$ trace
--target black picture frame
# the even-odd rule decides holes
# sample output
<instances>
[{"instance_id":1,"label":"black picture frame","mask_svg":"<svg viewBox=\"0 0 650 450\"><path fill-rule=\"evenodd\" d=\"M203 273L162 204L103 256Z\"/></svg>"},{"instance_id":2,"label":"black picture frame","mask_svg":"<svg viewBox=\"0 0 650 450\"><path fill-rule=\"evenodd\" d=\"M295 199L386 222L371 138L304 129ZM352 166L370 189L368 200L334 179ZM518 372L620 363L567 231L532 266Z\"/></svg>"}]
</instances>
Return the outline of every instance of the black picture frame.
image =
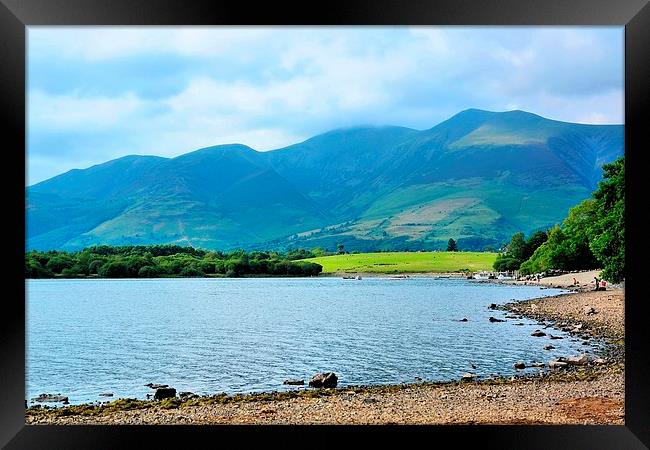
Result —
<instances>
[{"instance_id":1,"label":"black picture frame","mask_svg":"<svg viewBox=\"0 0 650 450\"><path fill-rule=\"evenodd\" d=\"M643 153L649 152L642 112L648 112L650 69L650 7L647 0L449 0L430 1L368 0L329 1L318 4L268 2L257 4L225 0L0 0L0 115L4 148L3 157L9 159L2 180L6 199L13 211L11 234L6 234L12 261L4 270L11 294L4 296L0 346L0 443L7 448L130 448L137 442L186 447L188 442L200 438L219 446L228 436L243 444L261 436L267 443L313 445L316 432L321 445L326 443L322 436L331 431L341 440L347 441L352 432L366 441L381 438L386 430L400 438L421 438L425 444L451 442L455 448L473 442L481 448L554 449L640 449L650 447L650 397L647 379L650 367L647 346L650 341L643 308L642 281L642 238ZM23 263L25 247L24 233L25 157L25 79L26 27L35 25L247 25L625 25L625 115L627 223L627 266L625 315L626 319L625 426L484 426L284 427L256 427L232 426L26 426L24 422L25 316Z\"/></svg>"}]
</instances>

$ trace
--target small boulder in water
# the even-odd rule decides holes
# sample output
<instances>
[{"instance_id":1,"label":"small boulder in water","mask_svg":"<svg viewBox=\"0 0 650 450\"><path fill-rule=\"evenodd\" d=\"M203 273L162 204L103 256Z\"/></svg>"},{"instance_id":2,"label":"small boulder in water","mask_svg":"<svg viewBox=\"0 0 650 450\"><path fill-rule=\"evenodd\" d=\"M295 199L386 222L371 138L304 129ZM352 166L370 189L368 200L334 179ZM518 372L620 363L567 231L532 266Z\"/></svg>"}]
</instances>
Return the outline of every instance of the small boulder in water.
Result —
<instances>
[{"instance_id":1,"label":"small boulder in water","mask_svg":"<svg viewBox=\"0 0 650 450\"><path fill-rule=\"evenodd\" d=\"M531 332L531 336L535 337L539 337L546 336L546 335L547 334L540 330L535 330L532 334Z\"/></svg>"},{"instance_id":2,"label":"small boulder in water","mask_svg":"<svg viewBox=\"0 0 650 450\"><path fill-rule=\"evenodd\" d=\"M489 321L493 323L496 322L505 322L505 320L500 319L492 317L491 315L489 318Z\"/></svg>"},{"instance_id":3,"label":"small boulder in water","mask_svg":"<svg viewBox=\"0 0 650 450\"><path fill-rule=\"evenodd\" d=\"M337 386L338 378L336 374L332 372L326 372L324 373L319 373L315 374L309 382L309 386L317 388L332 388Z\"/></svg>"},{"instance_id":4,"label":"small boulder in water","mask_svg":"<svg viewBox=\"0 0 650 450\"><path fill-rule=\"evenodd\" d=\"M288 379L284 381L283 384L288 385L304 385L304 380L298 379Z\"/></svg>"},{"instance_id":5,"label":"small boulder in water","mask_svg":"<svg viewBox=\"0 0 650 450\"><path fill-rule=\"evenodd\" d=\"M42 393L37 397L32 399L32 401L37 402L57 402L68 403L68 398L67 396L63 396L59 394L48 394Z\"/></svg>"},{"instance_id":6,"label":"small boulder in water","mask_svg":"<svg viewBox=\"0 0 650 450\"><path fill-rule=\"evenodd\" d=\"M524 362L519 361L512 366L516 369L521 370L526 368L526 366Z\"/></svg>"},{"instance_id":7,"label":"small boulder in water","mask_svg":"<svg viewBox=\"0 0 650 450\"><path fill-rule=\"evenodd\" d=\"M154 395L154 399L157 400L161 400L167 398L172 398L176 396L176 389L174 388L158 388L155 393Z\"/></svg>"}]
</instances>

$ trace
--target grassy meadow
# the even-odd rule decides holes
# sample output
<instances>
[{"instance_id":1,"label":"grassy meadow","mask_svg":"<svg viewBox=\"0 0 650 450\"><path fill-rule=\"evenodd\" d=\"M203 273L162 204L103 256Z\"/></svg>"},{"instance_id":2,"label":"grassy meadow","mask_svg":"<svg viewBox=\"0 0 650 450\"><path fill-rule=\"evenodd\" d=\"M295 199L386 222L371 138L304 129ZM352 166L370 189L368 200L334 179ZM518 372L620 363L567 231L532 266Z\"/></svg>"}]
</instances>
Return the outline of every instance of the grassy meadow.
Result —
<instances>
[{"instance_id":1,"label":"grassy meadow","mask_svg":"<svg viewBox=\"0 0 650 450\"><path fill-rule=\"evenodd\" d=\"M447 273L470 271L491 270L497 254L486 252L378 252L376 253L365 253L336 255L306 259L305 261L314 262L323 266L323 273L347 272L352 273L416 273L420 272Z\"/></svg>"}]
</instances>

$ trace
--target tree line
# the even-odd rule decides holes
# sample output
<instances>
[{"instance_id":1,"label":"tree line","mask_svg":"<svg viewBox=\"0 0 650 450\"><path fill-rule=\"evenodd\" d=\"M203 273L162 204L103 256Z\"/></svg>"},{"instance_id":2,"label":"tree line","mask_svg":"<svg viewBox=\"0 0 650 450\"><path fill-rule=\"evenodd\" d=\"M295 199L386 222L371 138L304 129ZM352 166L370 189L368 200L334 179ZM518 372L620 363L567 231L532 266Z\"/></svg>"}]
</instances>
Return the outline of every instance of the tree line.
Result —
<instances>
[{"instance_id":1,"label":"tree line","mask_svg":"<svg viewBox=\"0 0 650 450\"><path fill-rule=\"evenodd\" d=\"M526 240L522 232L514 235L504 251L498 255L493 267L497 271L518 270L523 275L541 273L551 269L572 270L580 270L602 268L602 277L611 282L617 283L625 279L625 173L624 156L611 163L603 165L603 179L590 197L570 210L563 222L546 231L538 231Z\"/></svg>"},{"instance_id":2,"label":"tree line","mask_svg":"<svg viewBox=\"0 0 650 450\"><path fill-rule=\"evenodd\" d=\"M54 251L39 251L33 250L25 254L25 278L51 278L55 277L74 278L87 277L120 278L189 277L223 276L234 277L251 275L296 276L315 276L322 272L322 265L300 260L316 256L321 252L301 249L285 253L258 251L247 252L239 250L229 252L213 251L173 245L113 246L102 245L87 248L76 252Z\"/></svg>"}]
</instances>

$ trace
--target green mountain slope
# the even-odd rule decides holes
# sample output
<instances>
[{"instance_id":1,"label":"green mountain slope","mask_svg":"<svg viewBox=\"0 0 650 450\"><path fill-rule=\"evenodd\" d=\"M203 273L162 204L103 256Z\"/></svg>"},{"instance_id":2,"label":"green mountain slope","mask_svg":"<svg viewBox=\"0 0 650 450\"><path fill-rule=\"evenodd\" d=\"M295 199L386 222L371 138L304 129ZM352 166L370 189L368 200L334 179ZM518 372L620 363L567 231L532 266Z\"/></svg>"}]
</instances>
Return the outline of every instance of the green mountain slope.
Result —
<instances>
[{"instance_id":1,"label":"green mountain slope","mask_svg":"<svg viewBox=\"0 0 650 450\"><path fill-rule=\"evenodd\" d=\"M243 248L276 248L321 246L332 249L341 242L350 250L443 249L450 236L457 240L462 249L479 249L500 244L516 231L528 232L553 225L565 216L569 208L588 197L602 176L600 166L624 153L623 125L586 125L552 121L524 111L494 112L469 109L432 128L420 131L399 127L360 127L330 131L293 146L261 153L242 145L225 145L206 148L174 158L129 156L83 170L74 170L27 188L27 246L39 249L76 249L93 244L178 243L216 249Z\"/></svg>"}]
</instances>

